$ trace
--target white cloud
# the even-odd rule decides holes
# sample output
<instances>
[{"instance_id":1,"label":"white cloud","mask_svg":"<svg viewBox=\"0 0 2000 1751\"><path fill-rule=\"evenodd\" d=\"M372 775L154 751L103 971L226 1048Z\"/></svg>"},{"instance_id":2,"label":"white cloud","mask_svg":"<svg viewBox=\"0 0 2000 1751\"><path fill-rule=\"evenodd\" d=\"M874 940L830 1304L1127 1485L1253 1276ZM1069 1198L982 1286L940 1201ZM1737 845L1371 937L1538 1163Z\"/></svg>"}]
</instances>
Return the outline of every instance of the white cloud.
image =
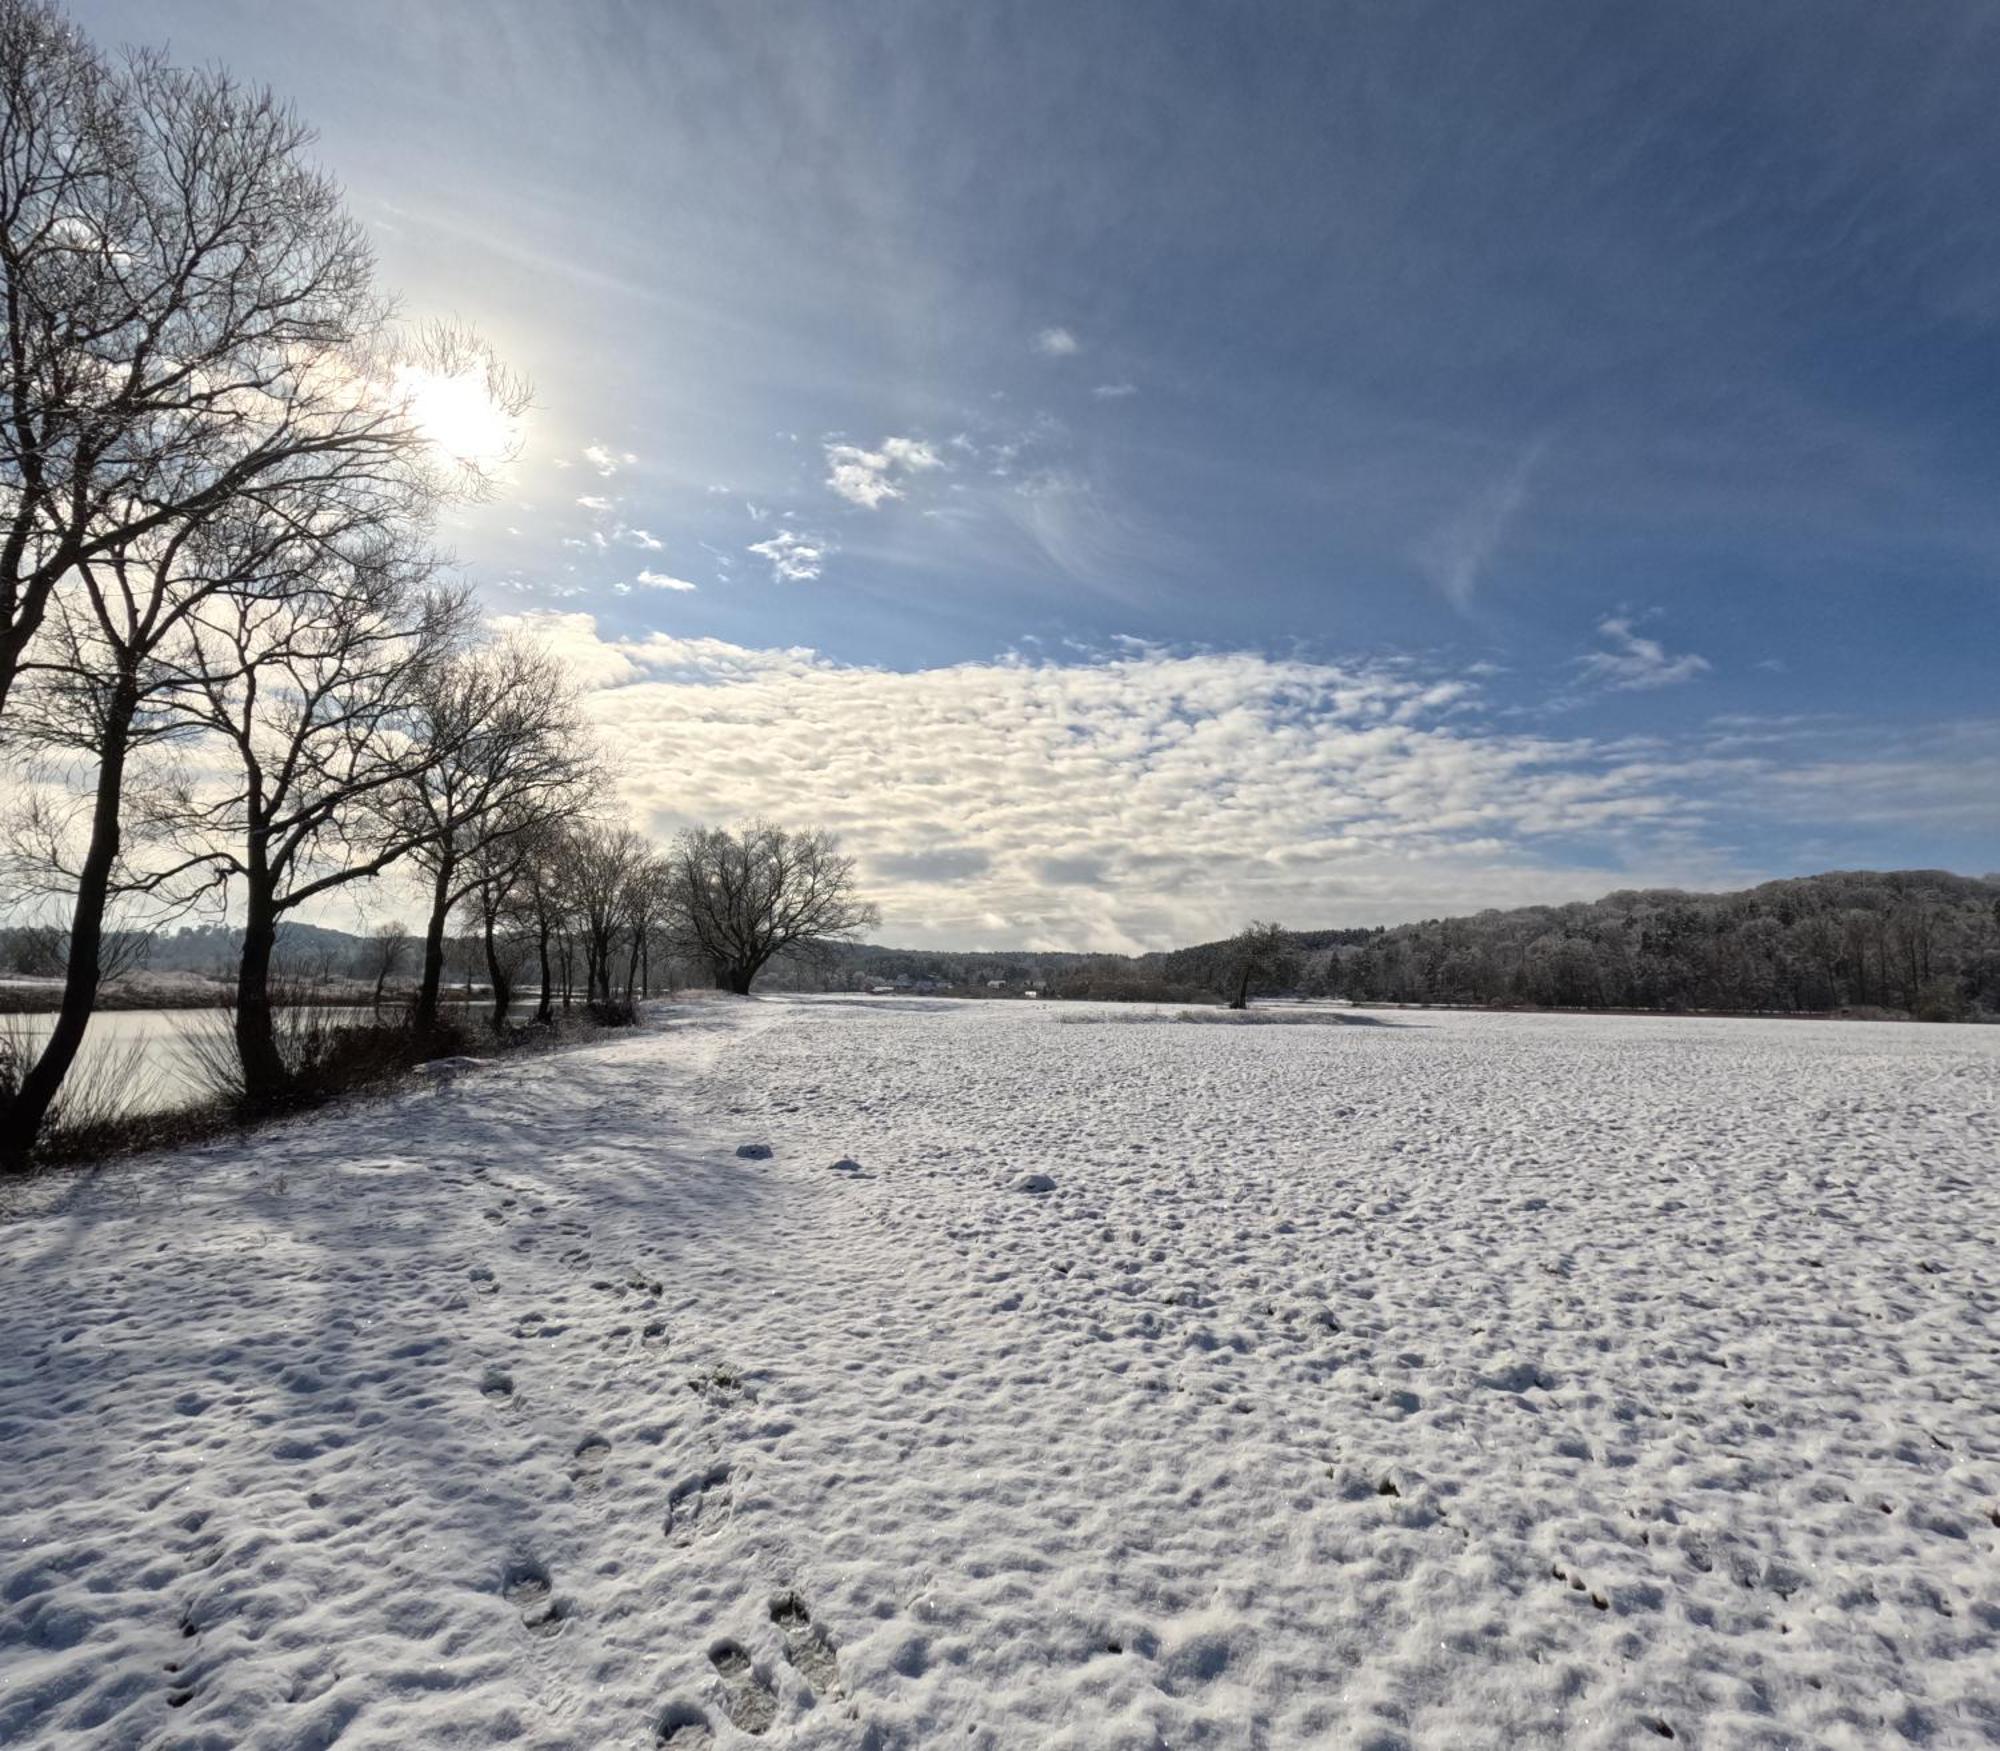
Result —
<instances>
[{"instance_id":1,"label":"white cloud","mask_svg":"<svg viewBox=\"0 0 2000 1751\"><path fill-rule=\"evenodd\" d=\"M861 508L876 509L886 501L906 496L905 489L892 478L892 474L921 472L946 466L929 443L909 437L887 437L875 451L850 444L829 442L824 446L828 469L826 484L838 495Z\"/></svg>"},{"instance_id":2,"label":"white cloud","mask_svg":"<svg viewBox=\"0 0 2000 1751\"><path fill-rule=\"evenodd\" d=\"M617 532L618 538L641 550L660 551L664 544L645 529L630 527L621 527Z\"/></svg>"},{"instance_id":3,"label":"white cloud","mask_svg":"<svg viewBox=\"0 0 2000 1751\"><path fill-rule=\"evenodd\" d=\"M766 559L771 563L774 579L780 582L800 582L816 580L821 574L829 545L822 538L802 535L792 530L782 530L768 540L750 545L747 550Z\"/></svg>"},{"instance_id":4,"label":"white cloud","mask_svg":"<svg viewBox=\"0 0 2000 1751\"><path fill-rule=\"evenodd\" d=\"M635 581L641 586L678 592L694 592L698 586L691 582L651 570L643 569L638 573Z\"/></svg>"},{"instance_id":5,"label":"white cloud","mask_svg":"<svg viewBox=\"0 0 2000 1751\"><path fill-rule=\"evenodd\" d=\"M1081 351L1081 343L1076 335L1066 327L1051 326L1041 330L1036 336L1034 342L1035 349L1046 356L1055 357L1073 356Z\"/></svg>"},{"instance_id":6,"label":"white cloud","mask_svg":"<svg viewBox=\"0 0 2000 1751\"><path fill-rule=\"evenodd\" d=\"M1380 923L1506 905L1588 898L1625 886L1735 886L1776 872L1743 866L1724 847L1746 821L1844 830L1851 819L1952 831L2000 831L2000 721L1980 720L1885 738L1873 725L1775 724L1767 746L1710 727L1682 742L1553 737L1496 727L1469 676L1400 661L1323 663L1243 652L1181 653L1136 643L1062 664L1017 656L908 673L837 663L806 649L757 649L705 638L603 636L588 614L543 611L500 623L545 638L594 690L587 707L619 757L620 784L639 825L662 837L693 820L736 821L760 815L837 831L887 914L877 939L918 945L1145 948L1209 939L1260 915L1304 926Z\"/></svg>"},{"instance_id":7,"label":"white cloud","mask_svg":"<svg viewBox=\"0 0 2000 1751\"><path fill-rule=\"evenodd\" d=\"M1092 390L1093 396L1102 399L1118 399L1132 396L1137 393L1137 386L1129 382L1098 384Z\"/></svg>"},{"instance_id":8,"label":"white cloud","mask_svg":"<svg viewBox=\"0 0 2000 1751\"><path fill-rule=\"evenodd\" d=\"M600 495L581 495L574 501L579 506L594 513L601 514L609 512L613 507L611 500Z\"/></svg>"},{"instance_id":9,"label":"white cloud","mask_svg":"<svg viewBox=\"0 0 2000 1751\"><path fill-rule=\"evenodd\" d=\"M607 448L597 443L585 448L582 453L584 458L600 476L609 477L618 472L618 461Z\"/></svg>"},{"instance_id":10,"label":"white cloud","mask_svg":"<svg viewBox=\"0 0 2000 1751\"><path fill-rule=\"evenodd\" d=\"M1326 664L1240 653L1180 654L1140 645L1066 664L1012 657L911 673L837 664L806 650L765 650L663 635L591 645L575 615L550 616L566 654L603 689L589 703L607 739L618 747L626 799L648 830L665 835L691 820L768 816L833 828L862 863L887 913L882 939L969 945L1144 947L1213 937L1252 916L1277 915L1299 924L1376 922L1486 905L1588 896L1619 886L1713 877L1721 860L1659 851L1704 823L1688 763L1588 742L1495 731L1464 710L1475 691L1464 679L1399 663ZM1565 863L1564 835L1631 847L1637 871ZM1709 773L1737 767L1704 755Z\"/></svg>"},{"instance_id":11,"label":"white cloud","mask_svg":"<svg viewBox=\"0 0 2000 1751\"><path fill-rule=\"evenodd\" d=\"M1629 617L1613 616L1601 621L1598 630L1613 648L1588 654L1577 661L1584 675L1616 691L1649 690L1689 681L1710 670L1712 665L1702 656L1692 653L1670 654L1659 641L1637 634Z\"/></svg>"}]
</instances>

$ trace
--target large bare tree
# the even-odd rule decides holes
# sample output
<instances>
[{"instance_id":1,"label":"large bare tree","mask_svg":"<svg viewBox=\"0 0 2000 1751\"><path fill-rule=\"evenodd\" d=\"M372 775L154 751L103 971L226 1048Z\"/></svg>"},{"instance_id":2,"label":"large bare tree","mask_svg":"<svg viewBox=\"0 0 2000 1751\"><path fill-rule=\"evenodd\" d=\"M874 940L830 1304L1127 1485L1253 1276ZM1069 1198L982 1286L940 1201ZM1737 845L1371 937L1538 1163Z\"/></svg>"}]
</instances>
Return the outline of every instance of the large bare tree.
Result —
<instances>
[{"instance_id":1,"label":"large bare tree","mask_svg":"<svg viewBox=\"0 0 2000 1751\"><path fill-rule=\"evenodd\" d=\"M361 228L345 213L338 187L306 157L312 135L279 101L216 70L183 70L148 52L113 67L46 0L0 0L0 603L0 715L60 583L80 568L175 527L202 522L238 498L313 472L330 456L396 467L423 452L408 372Z\"/></svg>"},{"instance_id":2,"label":"large bare tree","mask_svg":"<svg viewBox=\"0 0 2000 1751\"><path fill-rule=\"evenodd\" d=\"M698 827L681 835L670 861L666 896L674 931L689 958L709 967L718 985L745 996L771 957L846 939L879 919L879 911L856 895L853 860L840 854L834 839L821 831L789 831L761 821L738 831Z\"/></svg>"},{"instance_id":3,"label":"large bare tree","mask_svg":"<svg viewBox=\"0 0 2000 1751\"><path fill-rule=\"evenodd\" d=\"M413 778L444 753L420 736L423 700L474 618L467 595L428 588L431 567L421 551L407 552L395 529L353 558L316 548L314 564L276 590L267 576L214 594L191 615L185 660L167 709L229 751L234 774L160 796L147 811L182 848L201 848L229 878L244 910L234 1024L245 1099L253 1106L274 1104L287 1094L288 1072L279 1049L271 981L279 927L286 915L346 885L374 877L410 853L422 833L418 822L384 835L372 799Z\"/></svg>"}]
</instances>

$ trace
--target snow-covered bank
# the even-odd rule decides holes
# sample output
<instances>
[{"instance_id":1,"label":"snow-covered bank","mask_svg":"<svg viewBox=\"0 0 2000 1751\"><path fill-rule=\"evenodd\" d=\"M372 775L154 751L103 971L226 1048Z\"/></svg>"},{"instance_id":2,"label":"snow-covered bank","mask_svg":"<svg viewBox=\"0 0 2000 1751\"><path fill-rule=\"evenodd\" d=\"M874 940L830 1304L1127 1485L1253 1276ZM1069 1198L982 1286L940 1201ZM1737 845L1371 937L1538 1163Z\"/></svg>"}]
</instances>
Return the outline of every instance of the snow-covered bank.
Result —
<instances>
[{"instance_id":1,"label":"snow-covered bank","mask_svg":"<svg viewBox=\"0 0 2000 1751\"><path fill-rule=\"evenodd\" d=\"M1373 1026L1072 1026L1046 1007L821 1000L695 1005L673 1031L473 1074L446 1088L36 1194L0 1238L0 1743L45 1746L671 1746L1022 1747L2000 1744L1999 1033L1780 1023L1402 1013Z\"/></svg>"}]
</instances>

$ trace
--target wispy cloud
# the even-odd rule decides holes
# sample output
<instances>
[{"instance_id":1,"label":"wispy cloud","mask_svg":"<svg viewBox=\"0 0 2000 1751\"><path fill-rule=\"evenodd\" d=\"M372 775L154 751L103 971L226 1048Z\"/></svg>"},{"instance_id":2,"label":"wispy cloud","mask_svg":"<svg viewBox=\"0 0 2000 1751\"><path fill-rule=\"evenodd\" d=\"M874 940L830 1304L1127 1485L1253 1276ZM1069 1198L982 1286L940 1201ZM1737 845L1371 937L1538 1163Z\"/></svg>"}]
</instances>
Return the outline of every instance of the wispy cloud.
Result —
<instances>
[{"instance_id":1,"label":"wispy cloud","mask_svg":"<svg viewBox=\"0 0 2000 1751\"><path fill-rule=\"evenodd\" d=\"M608 513L613 507L613 501L601 495L581 495L575 501L577 505L596 514Z\"/></svg>"},{"instance_id":2,"label":"wispy cloud","mask_svg":"<svg viewBox=\"0 0 2000 1751\"><path fill-rule=\"evenodd\" d=\"M663 573L643 568L638 574L635 581L640 585L649 588L678 592L693 592L698 588L694 583Z\"/></svg>"},{"instance_id":3,"label":"wispy cloud","mask_svg":"<svg viewBox=\"0 0 2000 1751\"><path fill-rule=\"evenodd\" d=\"M1137 386L1127 381L1095 385L1091 393L1099 399L1121 399L1137 394Z\"/></svg>"},{"instance_id":4,"label":"wispy cloud","mask_svg":"<svg viewBox=\"0 0 2000 1751\"><path fill-rule=\"evenodd\" d=\"M803 535L791 530L783 530L767 540L750 545L746 551L767 559L771 564L774 580L781 582L808 582L820 578L830 545L822 538Z\"/></svg>"},{"instance_id":5,"label":"wispy cloud","mask_svg":"<svg viewBox=\"0 0 2000 1751\"><path fill-rule=\"evenodd\" d=\"M1039 331L1034 340L1035 350L1048 357L1063 357L1072 356L1082 351L1082 344L1074 332L1064 326L1050 326Z\"/></svg>"},{"instance_id":6,"label":"wispy cloud","mask_svg":"<svg viewBox=\"0 0 2000 1751\"><path fill-rule=\"evenodd\" d=\"M1578 658L1578 665L1584 676L1617 691L1656 689L1689 681L1712 669L1709 660L1693 652L1669 653L1660 641L1638 634L1629 616L1612 616L1600 622L1598 630L1611 647Z\"/></svg>"},{"instance_id":7,"label":"wispy cloud","mask_svg":"<svg viewBox=\"0 0 2000 1751\"><path fill-rule=\"evenodd\" d=\"M1546 440L1540 438L1527 446L1504 475L1481 489L1419 544L1415 555L1418 565L1454 606L1462 611L1470 609L1483 574L1527 500L1532 480L1546 450Z\"/></svg>"}]
</instances>

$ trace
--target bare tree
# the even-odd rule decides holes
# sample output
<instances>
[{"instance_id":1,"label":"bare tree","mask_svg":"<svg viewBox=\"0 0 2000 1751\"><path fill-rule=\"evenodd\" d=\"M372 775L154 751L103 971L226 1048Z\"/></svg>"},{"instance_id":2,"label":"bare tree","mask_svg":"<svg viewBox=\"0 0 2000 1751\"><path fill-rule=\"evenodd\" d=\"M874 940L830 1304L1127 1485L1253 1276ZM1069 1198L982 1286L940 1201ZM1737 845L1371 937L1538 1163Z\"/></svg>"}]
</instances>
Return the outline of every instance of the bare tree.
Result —
<instances>
[{"instance_id":1,"label":"bare tree","mask_svg":"<svg viewBox=\"0 0 2000 1751\"><path fill-rule=\"evenodd\" d=\"M1254 987L1280 982L1288 976L1292 958L1292 939L1282 925L1269 922L1252 922L1228 944L1226 963L1229 981L1227 1008L1246 1010Z\"/></svg>"},{"instance_id":2,"label":"bare tree","mask_svg":"<svg viewBox=\"0 0 2000 1751\"><path fill-rule=\"evenodd\" d=\"M877 909L855 895L853 860L839 854L834 839L820 831L788 831L766 823L756 823L739 832L699 827L682 835L671 858L666 890L673 928L689 955L709 967L717 983L736 994L747 995L758 973L777 953L805 951L846 938L880 918Z\"/></svg>"},{"instance_id":3,"label":"bare tree","mask_svg":"<svg viewBox=\"0 0 2000 1751\"><path fill-rule=\"evenodd\" d=\"M559 825L552 824L524 838L527 852L511 899L520 934L535 943L539 985L535 1022L545 1027L553 1023L557 993L556 958L566 959L572 911L568 892L569 836ZM568 1008L567 969L562 989L564 1008Z\"/></svg>"},{"instance_id":4,"label":"bare tree","mask_svg":"<svg viewBox=\"0 0 2000 1751\"><path fill-rule=\"evenodd\" d=\"M390 920L376 924L367 932L357 959L357 970L361 977L373 980L372 1013L379 1018L388 982L407 969L410 963L413 942L407 927L399 921Z\"/></svg>"},{"instance_id":5,"label":"bare tree","mask_svg":"<svg viewBox=\"0 0 2000 1751\"><path fill-rule=\"evenodd\" d=\"M648 860L649 849L644 839L629 829L586 824L571 833L568 845L568 887L573 901L585 960L587 1001L601 1011L612 1002L612 961L617 938L630 927L634 883Z\"/></svg>"},{"instance_id":6,"label":"bare tree","mask_svg":"<svg viewBox=\"0 0 2000 1751\"><path fill-rule=\"evenodd\" d=\"M598 773L580 718L574 687L560 662L545 652L515 640L464 654L434 675L421 702L417 735L438 757L387 796L383 832L414 843L414 858L430 877L430 897L414 1022L423 1033L437 1028L446 923L452 910L483 879L485 852L576 816L587 806Z\"/></svg>"},{"instance_id":7,"label":"bare tree","mask_svg":"<svg viewBox=\"0 0 2000 1751\"><path fill-rule=\"evenodd\" d=\"M529 871L540 855L540 830L532 828L524 831L491 835L472 854L467 865L475 877L469 893L478 924L491 998L491 1026L496 1035L505 1033L525 941L519 904Z\"/></svg>"},{"instance_id":8,"label":"bare tree","mask_svg":"<svg viewBox=\"0 0 2000 1751\"><path fill-rule=\"evenodd\" d=\"M276 1034L271 977L278 928L285 915L345 885L377 875L410 852L422 831L413 821L400 833L381 833L371 799L419 774L440 752L417 734L425 692L472 618L469 600L461 593L427 591L428 560L403 557L394 543L368 546L356 560L316 550L311 565L282 589L260 574L251 587L221 591L192 613L186 654L169 709L230 749L237 781L160 795L148 811L184 847L200 847L235 883L245 909L234 1022L245 1099L254 1106L283 1098L289 1081Z\"/></svg>"},{"instance_id":9,"label":"bare tree","mask_svg":"<svg viewBox=\"0 0 2000 1751\"><path fill-rule=\"evenodd\" d=\"M668 913L670 871L667 861L647 850L627 878L624 907L628 940L625 1001L629 1007L640 997L651 995L651 953L655 937L659 935Z\"/></svg>"},{"instance_id":10,"label":"bare tree","mask_svg":"<svg viewBox=\"0 0 2000 1751\"><path fill-rule=\"evenodd\" d=\"M183 731L160 701L178 685L179 666L165 655L186 640L192 607L229 583L267 570L291 537L282 521L233 511L200 524L162 528L141 541L81 563L54 603L55 613L31 670L29 695L10 732L16 742L69 754L89 775L84 849L72 866L50 815L30 815L27 834L39 840L47 871L67 885L70 911L68 959L59 1014L36 1059L0 1110L0 1160L25 1160L80 1047L105 969L106 923L112 907L124 895L165 892L173 882L208 865L200 850L141 867L128 857L125 809L128 764L140 753ZM22 879L24 859L15 858L15 877Z\"/></svg>"},{"instance_id":11,"label":"bare tree","mask_svg":"<svg viewBox=\"0 0 2000 1751\"><path fill-rule=\"evenodd\" d=\"M324 457L368 458L384 469L440 460L423 442L412 400L412 357L398 343L362 229L343 210L339 188L306 157L312 136L282 103L215 70L178 70L150 52L111 68L47 0L0 0L0 313L6 325L0 371L0 712L4 708L60 582L82 567L321 467ZM498 394L519 397L484 356L434 335L423 344L431 370L486 369Z\"/></svg>"}]
</instances>

